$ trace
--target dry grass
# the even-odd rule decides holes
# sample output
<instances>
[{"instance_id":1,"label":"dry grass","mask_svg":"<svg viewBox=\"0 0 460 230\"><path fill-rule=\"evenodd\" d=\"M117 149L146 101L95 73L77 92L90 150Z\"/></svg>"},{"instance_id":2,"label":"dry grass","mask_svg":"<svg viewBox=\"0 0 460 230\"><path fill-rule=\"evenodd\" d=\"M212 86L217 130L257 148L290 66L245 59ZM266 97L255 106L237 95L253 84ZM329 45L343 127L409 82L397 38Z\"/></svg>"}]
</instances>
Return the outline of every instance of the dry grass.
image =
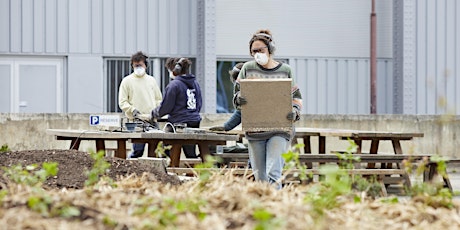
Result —
<instances>
[{"instance_id":1,"label":"dry grass","mask_svg":"<svg viewBox=\"0 0 460 230\"><path fill-rule=\"evenodd\" d=\"M116 183L118 187L114 188L102 180L96 187L77 190L48 190L44 192L51 196L53 206L66 203L80 210L80 216L71 218L55 217L45 217L27 207L27 199L35 194L33 188L12 184L8 185L8 194L3 199L0 211L0 226L4 229L125 229L254 229L259 226L263 229L398 229L460 229L459 203L454 203L455 207L451 209L443 208L433 208L415 200L401 200L396 203L384 202L380 199L375 200L367 199L355 203L351 197L341 197L341 206L330 210L325 210L324 216L315 213L311 204L305 201L305 195L310 186L289 186L277 191L268 184L254 182L228 174L224 175L214 174L206 181L192 180L176 186L155 182L146 174L141 177L131 176ZM259 211L270 214L267 219L253 217Z\"/></svg>"}]
</instances>

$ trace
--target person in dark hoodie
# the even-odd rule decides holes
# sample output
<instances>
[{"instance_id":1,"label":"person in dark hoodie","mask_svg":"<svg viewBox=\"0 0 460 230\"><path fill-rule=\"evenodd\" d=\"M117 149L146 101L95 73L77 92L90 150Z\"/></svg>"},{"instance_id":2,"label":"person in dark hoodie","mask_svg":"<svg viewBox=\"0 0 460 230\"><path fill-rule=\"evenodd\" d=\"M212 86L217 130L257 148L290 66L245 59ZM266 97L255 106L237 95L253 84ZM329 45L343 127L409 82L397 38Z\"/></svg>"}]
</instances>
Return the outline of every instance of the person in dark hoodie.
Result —
<instances>
[{"instance_id":1,"label":"person in dark hoodie","mask_svg":"<svg viewBox=\"0 0 460 230\"><path fill-rule=\"evenodd\" d=\"M181 123L190 128L200 128L201 117L200 113L202 105L202 96L200 87L196 78L193 74L190 74L190 67L192 63L188 58L181 58L175 63L174 67L170 73L170 76L173 80L167 85L163 94L163 99L160 105L151 111L152 118L160 118L168 114L168 122L175 124ZM195 145L183 145L184 153L187 158L197 158Z\"/></svg>"}]
</instances>

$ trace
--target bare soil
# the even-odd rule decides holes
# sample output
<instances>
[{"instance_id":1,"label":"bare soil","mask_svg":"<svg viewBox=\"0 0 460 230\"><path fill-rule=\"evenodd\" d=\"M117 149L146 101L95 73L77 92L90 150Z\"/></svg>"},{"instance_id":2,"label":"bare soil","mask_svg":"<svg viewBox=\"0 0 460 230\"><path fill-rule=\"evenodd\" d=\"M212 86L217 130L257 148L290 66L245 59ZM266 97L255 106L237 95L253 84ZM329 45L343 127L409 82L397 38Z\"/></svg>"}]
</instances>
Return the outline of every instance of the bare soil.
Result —
<instances>
[{"instance_id":1,"label":"bare soil","mask_svg":"<svg viewBox=\"0 0 460 230\"><path fill-rule=\"evenodd\" d=\"M0 153L0 172L3 176L3 167L10 167L18 164L25 166L35 164L41 166L43 162L57 162L59 170L57 176L47 179L43 186L48 189L60 189L64 188L71 189L82 189L88 177L84 173L92 169L94 161L87 152L72 150L28 150L26 151L19 151ZM144 164L141 164L133 160L127 160L111 157L105 157L105 159L111 166L106 175L115 180L122 176L126 177L132 174L140 176L145 172L151 174L155 180L164 183L175 185L181 184L177 176L169 175L163 171L157 170ZM0 177L0 184L7 184L4 177Z\"/></svg>"}]
</instances>

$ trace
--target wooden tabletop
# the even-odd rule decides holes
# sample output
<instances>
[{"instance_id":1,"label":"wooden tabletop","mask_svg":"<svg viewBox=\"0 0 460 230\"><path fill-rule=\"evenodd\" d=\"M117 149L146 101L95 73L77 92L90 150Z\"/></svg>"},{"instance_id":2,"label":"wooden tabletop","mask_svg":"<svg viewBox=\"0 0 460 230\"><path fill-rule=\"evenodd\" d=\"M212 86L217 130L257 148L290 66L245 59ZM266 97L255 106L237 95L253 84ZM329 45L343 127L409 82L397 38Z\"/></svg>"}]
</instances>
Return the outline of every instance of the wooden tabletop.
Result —
<instances>
[{"instance_id":1,"label":"wooden tabletop","mask_svg":"<svg viewBox=\"0 0 460 230\"><path fill-rule=\"evenodd\" d=\"M172 133L156 132L152 133L142 132L112 132L108 131L88 130L81 130L59 129L47 129L46 134L65 137L72 137L85 139L86 138L90 138L92 139L97 138L109 140L112 139L116 140L117 139L168 139L191 140L212 140L235 141L239 140L238 135L228 134L219 134L210 132L200 133Z\"/></svg>"},{"instance_id":2,"label":"wooden tabletop","mask_svg":"<svg viewBox=\"0 0 460 230\"><path fill-rule=\"evenodd\" d=\"M347 129L325 128L296 127L295 130L296 136L318 136L355 137L389 137L402 138L423 137L425 134L418 132L411 132L379 131L361 130ZM244 131L241 130L241 128L237 128L229 131L209 131L219 134L227 134L244 135Z\"/></svg>"}]
</instances>

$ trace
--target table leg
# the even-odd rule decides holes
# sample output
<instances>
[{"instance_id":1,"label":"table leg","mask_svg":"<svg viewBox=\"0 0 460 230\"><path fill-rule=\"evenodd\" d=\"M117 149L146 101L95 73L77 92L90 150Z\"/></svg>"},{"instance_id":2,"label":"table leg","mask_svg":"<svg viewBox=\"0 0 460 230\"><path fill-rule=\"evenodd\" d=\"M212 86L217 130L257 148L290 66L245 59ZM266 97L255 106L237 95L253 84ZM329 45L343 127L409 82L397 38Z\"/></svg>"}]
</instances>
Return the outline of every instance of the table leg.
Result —
<instances>
[{"instance_id":1,"label":"table leg","mask_svg":"<svg viewBox=\"0 0 460 230\"><path fill-rule=\"evenodd\" d=\"M205 142L200 142L199 144L198 142L198 146L200 153L200 157L203 163L204 161L205 163L207 156L210 156L209 143Z\"/></svg>"},{"instance_id":2,"label":"table leg","mask_svg":"<svg viewBox=\"0 0 460 230\"><path fill-rule=\"evenodd\" d=\"M96 152L102 151L101 150L105 152L105 141L101 139L97 139L95 140L96 144Z\"/></svg>"},{"instance_id":3,"label":"table leg","mask_svg":"<svg viewBox=\"0 0 460 230\"><path fill-rule=\"evenodd\" d=\"M356 154L361 154L362 152L362 140L360 139L353 139L355 143L357 146L357 150Z\"/></svg>"},{"instance_id":4,"label":"table leg","mask_svg":"<svg viewBox=\"0 0 460 230\"><path fill-rule=\"evenodd\" d=\"M72 139L71 142L69 150L70 149L78 150L81 142L82 141L78 138L74 139Z\"/></svg>"},{"instance_id":5,"label":"table leg","mask_svg":"<svg viewBox=\"0 0 460 230\"><path fill-rule=\"evenodd\" d=\"M159 141L160 140L153 140L148 142L148 157L158 157L155 152L157 148Z\"/></svg>"},{"instance_id":6,"label":"table leg","mask_svg":"<svg viewBox=\"0 0 460 230\"><path fill-rule=\"evenodd\" d=\"M170 151L170 156L171 160L170 167L179 167L180 163L181 151L182 145L180 144L172 144L172 147Z\"/></svg>"},{"instance_id":7,"label":"table leg","mask_svg":"<svg viewBox=\"0 0 460 230\"><path fill-rule=\"evenodd\" d=\"M378 153L379 141L378 139L372 139L371 142L370 152L368 153L372 154L376 154ZM375 168L375 163L368 163L367 169L371 169ZM383 162L382 164L382 168L385 168L385 164Z\"/></svg>"},{"instance_id":8,"label":"table leg","mask_svg":"<svg viewBox=\"0 0 460 230\"><path fill-rule=\"evenodd\" d=\"M117 149L114 156L118 158L125 159L126 159L126 140L117 140Z\"/></svg>"},{"instance_id":9,"label":"table leg","mask_svg":"<svg viewBox=\"0 0 460 230\"><path fill-rule=\"evenodd\" d=\"M304 152L305 154L309 154L313 153L311 151L311 140L310 136L305 136L303 137L304 147ZM309 169L313 168L313 166L312 162L307 162L306 164Z\"/></svg>"},{"instance_id":10,"label":"table leg","mask_svg":"<svg viewBox=\"0 0 460 230\"><path fill-rule=\"evenodd\" d=\"M325 154L326 152L326 137L324 136L319 136L318 139L319 143L318 144L318 153L321 154Z\"/></svg>"},{"instance_id":11,"label":"table leg","mask_svg":"<svg viewBox=\"0 0 460 230\"><path fill-rule=\"evenodd\" d=\"M392 143L395 154L403 154L403 153L399 139L392 139ZM405 174L401 176L404 178L406 187L410 188L411 186L410 178L408 174L406 172ZM401 168L401 166L398 162L397 167L397 168ZM389 163L391 169L392 166L392 165L393 164Z\"/></svg>"}]
</instances>

